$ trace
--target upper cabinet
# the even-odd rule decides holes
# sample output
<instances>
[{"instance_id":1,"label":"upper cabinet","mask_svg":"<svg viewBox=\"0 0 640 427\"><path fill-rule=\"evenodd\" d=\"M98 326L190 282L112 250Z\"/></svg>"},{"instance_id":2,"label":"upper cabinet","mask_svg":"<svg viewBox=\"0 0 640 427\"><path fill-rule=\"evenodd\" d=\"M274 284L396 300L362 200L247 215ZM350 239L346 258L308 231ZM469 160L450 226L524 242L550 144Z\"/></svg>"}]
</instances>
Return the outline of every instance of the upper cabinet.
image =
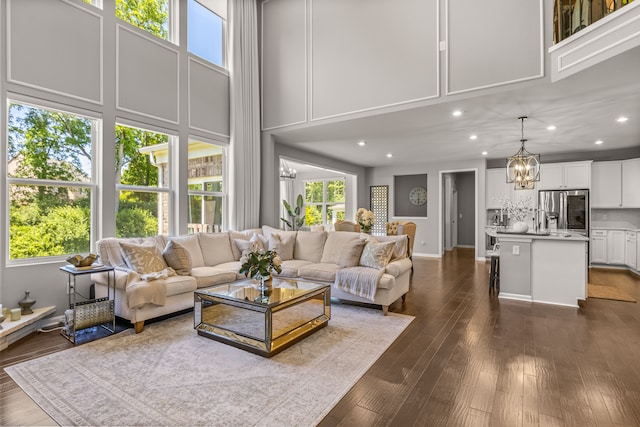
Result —
<instances>
[{"instance_id":1,"label":"upper cabinet","mask_svg":"<svg viewBox=\"0 0 640 427\"><path fill-rule=\"evenodd\" d=\"M589 189L591 186L591 161L585 161L581 162L559 163L545 164L541 164L540 175L540 182L538 187L540 190L561 189Z\"/></svg>"},{"instance_id":2,"label":"upper cabinet","mask_svg":"<svg viewBox=\"0 0 640 427\"><path fill-rule=\"evenodd\" d=\"M637 183L640 182L640 159L633 159L622 161L600 162L594 163L592 167L592 175L593 179L592 186L591 204L592 208L636 208L640 207L640 191L638 191Z\"/></svg>"},{"instance_id":3,"label":"upper cabinet","mask_svg":"<svg viewBox=\"0 0 640 427\"><path fill-rule=\"evenodd\" d=\"M637 187L640 182L640 159L633 159L629 160L622 161L622 206L629 208L640 208L640 189Z\"/></svg>"}]
</instances>

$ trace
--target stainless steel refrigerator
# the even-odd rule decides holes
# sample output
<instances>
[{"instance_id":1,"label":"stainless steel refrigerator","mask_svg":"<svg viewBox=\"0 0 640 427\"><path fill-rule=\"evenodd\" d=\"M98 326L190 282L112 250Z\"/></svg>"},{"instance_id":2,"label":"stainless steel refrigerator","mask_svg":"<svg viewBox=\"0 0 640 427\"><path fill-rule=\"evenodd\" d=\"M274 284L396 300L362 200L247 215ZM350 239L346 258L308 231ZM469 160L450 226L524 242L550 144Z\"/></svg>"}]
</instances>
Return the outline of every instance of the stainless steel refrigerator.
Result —
<instances>
[{"instance_id":1,"label":"stainless steel refrigerator","mask_svg":"<svg viewBox=\"0 0 640 427\"><path fill-rule=\"evenodd\" d=\"M544 215L540 218L545 218L546 224L539 224L547 229L552 230L556 229L561 230L566 230L583 234L589 236L589 190L554 190L552 191L539 191L539 210L544 211Z\"/></svg>"}]
</instances>

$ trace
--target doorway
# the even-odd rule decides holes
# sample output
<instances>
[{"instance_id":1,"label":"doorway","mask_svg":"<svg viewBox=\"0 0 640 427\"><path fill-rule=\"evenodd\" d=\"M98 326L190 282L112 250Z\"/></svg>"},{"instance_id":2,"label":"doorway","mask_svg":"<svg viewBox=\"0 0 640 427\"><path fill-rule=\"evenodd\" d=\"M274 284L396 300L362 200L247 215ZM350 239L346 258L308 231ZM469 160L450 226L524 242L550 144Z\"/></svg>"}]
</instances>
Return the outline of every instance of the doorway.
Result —
<instances>
[{"instance_id":1,"label":"doorway","mask_svg":"<svg viewBox=\"0 0 640 427\"><path fill-rule=\"evenodd\" d=\"M440 171L440 210L439 233L440 238L439 251L440 255L457 248L473 248L477 258L478 238L478 214L477 201L478 197L477 178L477 169Z\"/></svg>"}]
</instances>

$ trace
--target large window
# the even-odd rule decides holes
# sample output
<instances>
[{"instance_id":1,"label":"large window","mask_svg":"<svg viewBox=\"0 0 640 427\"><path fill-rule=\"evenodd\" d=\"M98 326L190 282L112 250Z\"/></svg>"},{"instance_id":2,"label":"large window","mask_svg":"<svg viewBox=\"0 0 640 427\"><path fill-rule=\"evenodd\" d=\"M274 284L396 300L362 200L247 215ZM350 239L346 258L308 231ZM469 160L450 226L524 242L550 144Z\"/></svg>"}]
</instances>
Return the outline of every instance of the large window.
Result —
<instances>
[{"instance_id":1,"label":"large window","mask_svg":"<svg viewBox=\"0 0 640 427\"><path fill-rule=\"evenodd\" d=\"M92 210L95 181L93 169L97 120L65 112L29 105L10 102L8 112L7 176L9 215L9 260L20 260L39 257L49 257L90 251Z\"/></svg>"},{"instance_id":2,"label":"large window","mask_svg":"<svg viewBox=\"0 0 640 427\"><path fill-rule=\"evenodd\" d=\"M189 210L188 229L189 233L201 232L217 232L226 228L224 211L226 211L225 170L225 148L216 145L195 140L190 140L188 150L188 182Z\"/></svg>"},{"instance_id":3,"label":"large window","mask_svg":"<svg viewBox=\"0 0 640 427\"><path fill-rule=\"evenodd\" d=\"M326 179L326 180L305 181L305 194L306 216L305 221L306 225L327 224L332 224L339 220L345 220L345 179Z\"/></svg>"},{"instance_id":4,"label":"large window","mask_svg":"<svg viewBox=\"0 0 640 427\"><path fill-rule=\"evenodd\" d=\"M171 40L171 27L170 22L171 4L170 0L116 0L116 17L166 40Z\"/></svg>"},{"instance_id":5,"label":"large window","mask_svg":"<svg viewBox=\"0 0 640 427\"><path fill-rule=\"evenodd\" d=\"M223 18L205 6L201 2L194 0L188 0L188 51L205 59L220 67L224 67L224 22Z\"/></svg>"},{"instance_id":6,"label":"large window","mask_svg":"<svg viewBox=\"0 0 640 427\"><path fill-rule=\"evenodd\" d=\"M167 235L169 231L170 156L170 139L168 135L126 126L118 125L116 129L116 183L119 196L117 201L116 220L116 237L141 237L159 234Z\"/></svg>"}]
</instances>

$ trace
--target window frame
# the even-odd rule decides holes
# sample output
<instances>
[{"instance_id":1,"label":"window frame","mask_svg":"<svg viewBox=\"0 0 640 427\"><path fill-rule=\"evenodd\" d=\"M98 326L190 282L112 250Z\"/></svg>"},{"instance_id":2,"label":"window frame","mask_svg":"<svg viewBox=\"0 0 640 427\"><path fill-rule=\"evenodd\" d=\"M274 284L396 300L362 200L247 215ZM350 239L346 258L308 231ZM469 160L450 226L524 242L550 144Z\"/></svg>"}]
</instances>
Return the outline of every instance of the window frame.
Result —
<instances>
[{"instance_id":1,"label":"window frame","mask_svg":"<svg viewBox=\"0 0 640 427\"><path fill-rule=\"evenodd\" d=\"M190 203L191 196L212 197L218 197L222 198L221 231L227 231L229 226L228 209L228 190L229 186L228 177L228 152L229 148L228 144L208 138L190 135L188 138L188 143L197 142L213 145L219 147L222 152L222 191L193 190L189 189L188 168L189 155L188 157L188 147L187 149L187 164L183 167L187 168L187 180L186 184L187 194L187 202ZM187 226L189 223L189 213L187 213Z\"/></svg>"},{"instance_id":2,"label":"window frame","mask_svg":"<svg viewBox=\"0 0 640 427\"><path fill-rule=\"evenodd\" d=\"M179 45L179 6L176 0L167 0L167 23L168 31L167 38L163 38L130 22L121 18L115 17L117 21L123 22L137 29L158 39L169 42L175 45ZM114 16L115 12L115 0L114 3ZM101 0L92 0L95 1L103 1Z\"/></svg>"},{"instance_id":3,"label":"window frame","mask_svg":"<svg viewBox=\"0 0 640 427\"><path fill-rule=\"evenodd\" d=\"M164 187L160 186L160 181L157 187L153 187L127 184L115 183L115 194L119 201L121 191L127 191L147 193L154 193L159 195L163 194L167 194L167 224L168 228L166 236L171 236L176 234L175 218L176 218L174 205L175 193L174 189L175 187L175 152L178 142L178 135L167 130L158 128L149 124L135 123L131 121L117 118L114 126L123 126L149 132L163 134L168 136L167 147L167 162L168 162L166 182L168 186ZM163 235L162 230L162 221L161 212L158 212L158 229L156 234ZM117 231L117 210L116 212L115 225ZM135 236L139 238L144 236Z\"/></svg>"},{"instance_id":4,"label":"window frame","mask_svg":"<svg viewBox=\"0 0 640 427\"><path fill-rule=\"evenodd\" d=\"M327 202L327 186L328 182L335 181L342 181L345 189L346 189L346 177L342 176L343 177L338 177L315 179L307 179L303 180L304 188L304 193L305 217L306 219L306 206L321 206L322 218L322 225L330 225L334 223L328 223L327 212L327 207L330 205L340 204L341 203L346 204L346 190L344 195L345 200L341 202ZM308 202L306 199L306 195L307 183L311 183L314 182L323 182L322 202Z\"/></svg>"},{"instance_id":5,"label":"window frame","mask_svg":"<svg viewBox=\"0 0 640 427\"><path fill-rule=\"evenodd\" d=\"M224 70L228 70L228 23L227 18L211 9L201 2L197 0L192 0L218 17L219 17L222 23L222 38L221 42L222 54L222 64L219 65L193 52L189 48L189 39L188 35L189 31L189 23L188 4L187 7L187 16L186 20L187 30L187 36L186 49L189 54L211 65Z\"/></svg>"},{"instance_id":6,"label":"window frame","mask_svg":"<svg viewBox=\"0 0 640 427\"><path fill-rule=\"evenodd\" d=\"M70 254L15 259L11 259L10 249L11 245L10 189L12 185L27 186L50 186L86 189L90 189L90 204L89 247L90 251L94 251L96 238L99 226L103 220L103 216L98 207L98 195L101 178L98 174L99 166L102 161L102 117L94 112L75 107L64 105L64 110L59 104L14 93L8 93L6 97L5 114L5 139L2 150L5 171L4 175L6 192L5 199L6 203L5 210L6 225L5 236L5 265L9 267L55 263L66 260ZM59 113L78 116L92 121L91 140L91 177L89 182L66 181L46 179L10 177L8 168L9 122L10 104L18 104L28 107L51 111Z\"/></svg>"}]
</instances>

